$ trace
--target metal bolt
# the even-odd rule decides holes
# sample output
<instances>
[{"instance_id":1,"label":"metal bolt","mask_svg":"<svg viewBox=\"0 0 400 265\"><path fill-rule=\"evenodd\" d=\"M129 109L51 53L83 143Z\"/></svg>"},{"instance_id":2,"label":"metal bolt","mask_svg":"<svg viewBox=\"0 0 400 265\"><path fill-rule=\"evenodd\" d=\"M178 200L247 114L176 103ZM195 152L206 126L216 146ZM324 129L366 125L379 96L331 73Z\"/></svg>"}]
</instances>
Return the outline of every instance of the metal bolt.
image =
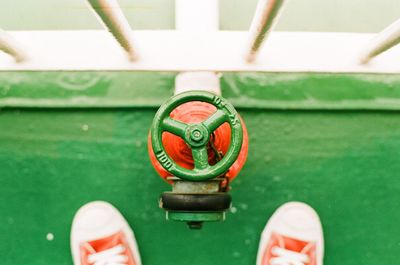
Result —
<instances>
[{"instance_id":1,"label":"metal bolt","mask_svg":"<svg viewBox=\"0 0 400 265\"><path fill-rule=\"evenodd\" d=\"M191 222L187 222L189 228L193 230L200 230L202 227L202 223L204 222L198 221L189 221Z\"/></svg>"},{"instance_id":2,"label":"metal bolt","mask_svg":"<svg viewBox=\"0 0 400 265\"><path fill-rule=\"evenodd\" d=\"M198 142L202 140L203 138L203 133L198 129L194 129L191 133L190 135L192 140L196 142Z\"/></svg>"}]
</instances>

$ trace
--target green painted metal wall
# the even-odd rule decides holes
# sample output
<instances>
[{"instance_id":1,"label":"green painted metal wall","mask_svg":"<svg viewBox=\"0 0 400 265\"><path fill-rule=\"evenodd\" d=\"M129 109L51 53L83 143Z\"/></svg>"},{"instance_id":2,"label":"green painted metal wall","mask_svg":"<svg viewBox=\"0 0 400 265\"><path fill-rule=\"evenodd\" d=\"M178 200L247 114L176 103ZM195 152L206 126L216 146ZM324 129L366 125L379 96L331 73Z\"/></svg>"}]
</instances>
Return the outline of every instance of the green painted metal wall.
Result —
<instances>
[{"instance_id":1,"label":"green painted metal wall","mask_svg":"<svg viewBox=\"0 0 400 265\"><path fill-rule=\"evenodd\" d=\"M190 264L194 265L215 264L249 265L255 263L259 235L269 217L278 206L287 201L298 200L307 202L317 210L321 217L325 234L325 265L386 264L397 264L400 250L399 221L400 182L398 175L400 171L400 120L399 116L400 79L398 75L363 75L228 73L222 77L223 92L238 108L248 127L250 142L248 161L239 177L233 182L233 211L229 213L225 222L206 224L202 231L190 231L184 224L165 221L164 212L157 207L158 194L170 188L156 174L149 162L146 143L148 130L157 106L172 93L174 73L82 73L82 79L74 73L2 73L0 75L0 236L0 250L1 264L58 264L72 264L69 247L69 230L74 213L82 204L94 200L106 200L118 207L135 231L144 265L175 264ZM52 241L45 239L48 233L55 234Z\"/></svg>"}]
</instances>

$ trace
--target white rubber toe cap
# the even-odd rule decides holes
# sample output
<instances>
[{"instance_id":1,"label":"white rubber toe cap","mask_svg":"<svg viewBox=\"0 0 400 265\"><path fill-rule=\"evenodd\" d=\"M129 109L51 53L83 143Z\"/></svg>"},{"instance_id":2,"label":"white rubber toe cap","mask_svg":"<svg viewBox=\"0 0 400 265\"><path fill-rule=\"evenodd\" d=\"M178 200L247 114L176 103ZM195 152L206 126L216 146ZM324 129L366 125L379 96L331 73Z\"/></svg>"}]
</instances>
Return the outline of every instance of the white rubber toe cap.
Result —
<instances>
[{"instance_id":1,"label":"white rubber toe cap","mask_svg":"<svg viewBox=\"0 0 400 265\"><path fill-rule=\"evenodd\" d=\"M140 265L140 257L136 241L132 230L124 218L116 208L109 203L101 201L94 201L82 206L76 213L72 224L71 233L71 249L75 265L80 265L80 250L79 248L81 243L103 238L111 235L120 231L123 231L127 239L128 243L134 254L139 260L139 265Z\"/></svg>"},{"instance_id":2,"label":"white rubber toe cap","mask_svg":"<svg viewBox=\"0 0 400 265\"><path fill-rule=\"evenodd\" d=\"M265 227L261 237L259 248L259 252L257 260L257 264L259 264L261 259L260 255L264 250L270 239L272 233L275 233L299 240L311 242L315 242L317 253L317 265L322 265L324 250L324 243L322 227L319 217L315 210L305 203L299 202L290 202L279 207L271 217Z\"/></svg>"}]
</instances>

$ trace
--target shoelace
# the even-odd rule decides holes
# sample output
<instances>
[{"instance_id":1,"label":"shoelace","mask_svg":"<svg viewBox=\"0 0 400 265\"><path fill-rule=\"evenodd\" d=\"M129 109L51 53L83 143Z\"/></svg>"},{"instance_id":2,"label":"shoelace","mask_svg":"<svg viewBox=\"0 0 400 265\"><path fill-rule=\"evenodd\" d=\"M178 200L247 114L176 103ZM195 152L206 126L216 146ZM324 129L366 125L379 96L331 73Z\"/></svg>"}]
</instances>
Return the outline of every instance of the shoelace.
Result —
<instances>
[{"instance_id":1,"label":"shoelace","mask_svg":"<svg viewBox=\"0 0 400 265\"><path fill-rule=\"evenodd\" d=\"M292 251L283 248L277 247L273 247L272 250L272 254L276 256L270 260L270 265L304 265L310 261L310 260L309 256L305 254Z\"/></svg>"},{"instance_id":2,"label":"shoelace","mask_svg":"<svg viewBox=\"0 0 400 265\"><path fill-rule=\"evenodd\" d=\"M126 265L128 260L128 257L122 253L125 251L125 247L121 245L118 245L114 247L97 253L92 254L88 256L88 260L89 264L98 265Z\"/></svg>"}]
</instances>

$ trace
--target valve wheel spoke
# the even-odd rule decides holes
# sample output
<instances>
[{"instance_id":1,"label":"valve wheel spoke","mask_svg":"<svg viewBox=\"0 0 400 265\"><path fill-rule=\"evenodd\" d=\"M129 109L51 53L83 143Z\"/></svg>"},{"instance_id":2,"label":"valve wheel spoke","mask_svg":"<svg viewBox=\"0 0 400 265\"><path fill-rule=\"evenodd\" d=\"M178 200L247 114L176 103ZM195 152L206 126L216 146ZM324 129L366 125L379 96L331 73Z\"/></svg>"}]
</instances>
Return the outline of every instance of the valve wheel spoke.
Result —
<instances>
[{"instance_id":1,"label":"valve wheel spoke","mask_svg":"<svg viewBox=\"0 0 400 265\"><path fill-rule=\"evenodd\" d=\"M196 169L205 169L209 167L208 158L208 151L206 146L201 146L203 147L193 148L192 150L192 154L194 162L194 165Z\"/></svg>"},{"instance_id":2,"label":"valve wheel spoke","mask_svg":"<svg viewBox=\"0 0 400 265\"><path fill-rule=\"evenodd\" d=\"M162 126L164 130L169 132L182 138L184 138L187 125L187 124L184 123L173 119L169 117L166 117L162 122Z\"/></svg>"},{"instance_id":3,"label":"valve wheel spoke","mask_svg":"<svg viewBox=\"0 0 400 265\"><path fill-rule=\"evenodd\" d=\"M203 125L207 127L210 133L211 133L214 131L225 122L229 121L228 120L228 115L222 110L218 110L214 113L203 122Z\"/></svg>"}]
</instances>

